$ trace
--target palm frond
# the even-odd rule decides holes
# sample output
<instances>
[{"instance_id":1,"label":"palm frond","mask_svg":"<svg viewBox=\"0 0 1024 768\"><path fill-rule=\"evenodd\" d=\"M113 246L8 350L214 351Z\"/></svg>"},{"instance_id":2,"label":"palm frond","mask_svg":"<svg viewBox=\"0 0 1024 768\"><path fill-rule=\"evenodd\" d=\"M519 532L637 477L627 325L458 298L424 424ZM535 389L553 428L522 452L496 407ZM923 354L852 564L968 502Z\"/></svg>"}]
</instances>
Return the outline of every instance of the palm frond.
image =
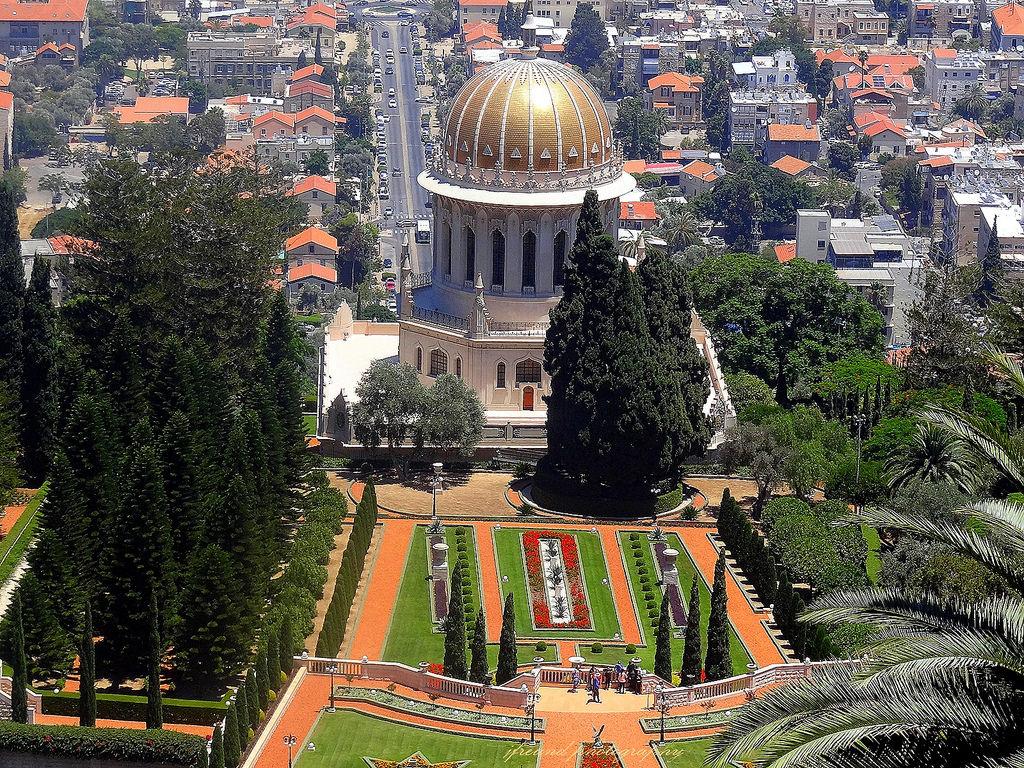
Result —
<instances>
[{"instance_id":1,"label":"palm frond","mask_svg":"<svg viewBox=\"0 0 1024 768\"><path fill-rule=\"evenodd\" d=\"M974 418L960 411L939 406L930 406L918 411L915 415L945 430L958 437L993 464L1016 483L1024 487L1024 470L1019 452L1005 433L999 427L983 420Z\"/></svg>"}]
</instances>

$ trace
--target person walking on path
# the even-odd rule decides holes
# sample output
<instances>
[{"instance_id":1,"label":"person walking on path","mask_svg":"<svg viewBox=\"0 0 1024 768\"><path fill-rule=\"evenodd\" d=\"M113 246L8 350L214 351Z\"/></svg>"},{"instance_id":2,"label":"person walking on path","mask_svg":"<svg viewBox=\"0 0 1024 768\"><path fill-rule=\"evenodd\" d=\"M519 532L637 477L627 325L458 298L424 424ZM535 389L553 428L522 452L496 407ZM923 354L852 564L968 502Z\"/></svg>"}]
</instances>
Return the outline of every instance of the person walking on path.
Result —
<instances>
[{"instance_id":1,"label":"person walking on path","mask_svg":"<svg viewBox=\"0 0 1024 768\"><path fill-rule=\"evenodd\" d=\"M596 703L601 703L600 697L601 683L601 677L599 672L595 672L591 680L591 684L593 700Z\"/></svg>"},{"instance_id":2,"label":"person walking on path","mask_svg":"<svg viewBox=\"0 0 1024 768\"><path fill-rule=\"evenodd\" d=\"M578 667L574 667L572 672L571 683L571 688L570 693L577 693L581 680L581 676L580 671Z\"/></svg>"},{"instance_id":3,"label":"person walking on path","mask_svg":"<svg viewBox=\"0 0 1024 768\"><path fill-rule=\"evenodd\" d=\"M625 686L627 681L627 676L624 669L619 664L619 670L617 675L618 693L620 694L624 693Z\"/></svg>"}]
</instances>

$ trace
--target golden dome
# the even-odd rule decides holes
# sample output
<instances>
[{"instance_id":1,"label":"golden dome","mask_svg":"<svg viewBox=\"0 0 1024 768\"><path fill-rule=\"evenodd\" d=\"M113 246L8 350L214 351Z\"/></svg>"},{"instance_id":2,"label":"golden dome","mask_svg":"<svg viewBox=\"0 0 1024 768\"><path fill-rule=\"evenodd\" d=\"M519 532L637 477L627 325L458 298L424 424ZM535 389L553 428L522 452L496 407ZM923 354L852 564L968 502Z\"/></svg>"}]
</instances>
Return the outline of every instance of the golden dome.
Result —
<instances>
[{"instance_id":1,"label":"golden dome","mask_svg":"<svg viewBox=\"0 0 1024 768\"><path fill-rule=\"evenodd\" d=\"M549 173L564 170L579 171L603 166L613 161L613 146L610 124L600 97L581 75L566 66L545 59L526 58L506 60L492 65L468 80L456 95L444 129L444 154L454 163L469 164L478 169L500 169L504 171Z\"/></svg>"}]
</instances>

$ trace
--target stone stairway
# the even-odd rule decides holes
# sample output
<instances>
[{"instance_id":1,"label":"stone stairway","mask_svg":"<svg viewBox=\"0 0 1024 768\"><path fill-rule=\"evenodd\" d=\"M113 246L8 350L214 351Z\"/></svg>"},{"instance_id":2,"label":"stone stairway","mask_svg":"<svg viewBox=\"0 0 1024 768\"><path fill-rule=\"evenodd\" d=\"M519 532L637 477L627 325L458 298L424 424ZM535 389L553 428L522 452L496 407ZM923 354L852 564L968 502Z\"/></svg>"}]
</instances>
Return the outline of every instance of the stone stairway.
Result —
<instances>
[{"instance_id":1,"label":"stone stairway","mask_svg":"<svg viewBox=\"0 0 1024 768\"><path fill-rule=\"evenodd\" d=\"M370 546L359 581L348 618L343 642L338 654L339 658L348 658L358 623L368 596L369 588L369 581L379 555L384 535L384 527L378 523L372 537Z\"/></svg>"}]
</instances>

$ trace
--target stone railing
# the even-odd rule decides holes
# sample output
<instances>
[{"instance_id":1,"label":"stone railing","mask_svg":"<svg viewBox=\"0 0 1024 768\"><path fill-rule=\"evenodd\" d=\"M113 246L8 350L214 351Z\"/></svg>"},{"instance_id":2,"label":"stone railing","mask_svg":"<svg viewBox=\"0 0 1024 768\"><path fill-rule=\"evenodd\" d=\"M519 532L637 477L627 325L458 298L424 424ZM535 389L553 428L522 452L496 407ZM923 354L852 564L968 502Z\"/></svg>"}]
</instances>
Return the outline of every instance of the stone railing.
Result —
<instances>
[{"instance_id":1,"label":"stone railing","mask_svg":"<svg viewBox=\"0 0 1024 768\"><path fill-rule=\"evenodd\" d=\"M431 272L422 272L420 273L412 273L409 278L408 282L408 286L403 286L403 288L415 289L426 286L431 285L432 281L432 276Z\"/></svg>"},{"instance_id":2,"label":"stone railing","mask_svg":"<svg viewBox=\"0 0 1024 768\"><path fill-rule=\"evenodd\" d=\"M704 683L688 687L674 687L664 689L662 695L667 706L671 707L690 704L701 701L743 693L753 693L763 688L791 681L810 679L821 670L838 665L858 664L858 661L823 661L819 662L786 663L767 666L748 673L716 681Z\"/></svg>"},{"instance_id":3,"label":"stone railing","mask_svg":"<svg viewBox=\"0 0 1024 768\"><path fill-rule=\"evenodd\" d=\"M591 165L582 169L569 169L565 168L546 171L510 171L499 169L485 169L465 163L456 163L439 147L428 163L428 167L435 175L463 185L504 188L511 191L524 190L549 190L586 189L619 178L623 173L623 157L616 147L607 155L608 159L597 165Z\"/></svg>"},{"instance_id":4,"label":"stone railing","mask_svg":"<svg viewBox=\"0 0 1024 768\"><path fill-rule=\"evenodd\" d=\"M395 662L307 657L296 657L296 663L305 666L308 674L330 675L329 667L333 665L336 669L334 675L339 678L385 681L427 694L432 697L470 702L480 706L493 706L522 709L526 706L528 694L535 691L538 683L536 672L521 674L503 686L491 686L443 676L429 672L425 665L419 669Z\"/></svg>"},{"instance_id":5,"label":"stone railing","mask_svg":"<svg viewBox=\"0 0 1024 768\"><path fill-rule=\"evenodd\" d=\"M412 312L413 318L434 325L460 331L468 331L469 326L468 319L446 313L436 310L419 308L414 306Z\"/></svg>"}]
</instances>

